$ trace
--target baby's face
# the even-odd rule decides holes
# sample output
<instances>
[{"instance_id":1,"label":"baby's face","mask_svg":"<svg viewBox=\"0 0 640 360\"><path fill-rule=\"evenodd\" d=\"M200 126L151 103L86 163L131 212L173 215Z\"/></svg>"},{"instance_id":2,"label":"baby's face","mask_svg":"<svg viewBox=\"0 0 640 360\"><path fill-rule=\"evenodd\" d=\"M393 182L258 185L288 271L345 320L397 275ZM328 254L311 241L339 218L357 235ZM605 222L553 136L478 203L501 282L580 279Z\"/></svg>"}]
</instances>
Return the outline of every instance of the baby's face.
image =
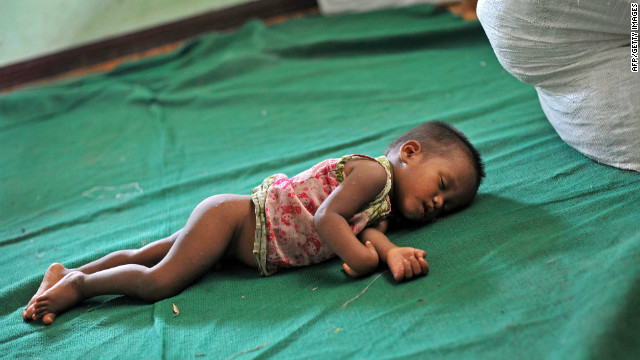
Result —
<instances>
[{"instance_id":1,"label":"baby's face","mask_svg":"<svg viewBox=\"0 0 640 360\"><path fill-rule=\"evenodd\" d=\"M405 171L400 174L394 182L394 198L395 210L399 210L406 219L419 222L427 222L462 208L471 202L475 194L476 173L471 161L467 156L463 155L451 158L441 157L433 157L425 159L420 158L406 163Z\"/></svg>"}]
</instances>

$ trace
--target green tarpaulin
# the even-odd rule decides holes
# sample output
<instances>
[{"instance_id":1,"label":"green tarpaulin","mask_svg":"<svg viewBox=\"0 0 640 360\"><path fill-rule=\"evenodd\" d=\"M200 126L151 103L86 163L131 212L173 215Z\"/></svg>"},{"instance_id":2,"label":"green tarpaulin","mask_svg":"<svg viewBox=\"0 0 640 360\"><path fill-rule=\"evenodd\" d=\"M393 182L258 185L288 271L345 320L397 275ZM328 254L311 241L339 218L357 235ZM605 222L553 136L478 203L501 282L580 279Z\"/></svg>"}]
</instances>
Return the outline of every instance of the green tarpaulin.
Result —
<instances>
[{"instance_id":1,"label":"green tarpaulin","mask_svg":"<svg viewBox=\"0 0 640 360\"><path fill-rule=\"evenodd\" d=\"M380 359L421 358L587 359L636 358L640 350L640 174L596 164L565 144L544 117L534 90L502 70L478 22L466 22L431 7L414 7L366 14L329 17L313 16L268 27L255 20L230 34L211 34L192 41L173 53L127 64L109 72L0 94L0 357L41 359L98 358L173 359L205 358ZM137 248L180 229L199 200L216 193L248 193L266 177L279 171L292 175L325 158L354 153L381 155L389 141L418 123L439 118L462 129L483 154L488 174L471 208L423 228L398 231L389 235L396 244L426 249L430 275L398 285L384 269L357 281L344 274L339 260L263 278L253 269L234 264L209 274L177 296L152 304L126 297L106 296L85 301L46 327L37 322L23 322L20 313L37 288L48 265L56 261L74 267L119 249ZM175 317L172 304L181 312Z\"/></svg>"}]
</instances>

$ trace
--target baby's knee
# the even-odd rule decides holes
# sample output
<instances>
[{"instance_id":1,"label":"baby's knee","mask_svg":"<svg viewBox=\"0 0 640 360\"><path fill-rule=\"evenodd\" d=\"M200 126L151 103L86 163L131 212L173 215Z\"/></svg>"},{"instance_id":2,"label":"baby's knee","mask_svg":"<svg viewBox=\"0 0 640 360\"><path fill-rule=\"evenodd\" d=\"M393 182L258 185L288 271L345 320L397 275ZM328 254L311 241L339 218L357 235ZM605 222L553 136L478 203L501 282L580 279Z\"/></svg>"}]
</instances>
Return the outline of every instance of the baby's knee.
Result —
<instances>
[{"instance_id":1,"label":"baby's knee","mask_svg":"<svg viewBox=\"0 0 640 360\"><path fill-rule=\"evenodd\" d=\"M155 302L177 295L183 288L183 284L172 277L164 275L160 272L150 269L145 277L144 281L139 290L139 297L143 300L150 302Z\"/></svg>"},{"instance_id":2,"label":"baby's knee","mask_svg":"<svg viewBox=\"0 0 640 360\"><path fill-rule=\"evenodd\" d=\"M253 204L250 196L230 194L223 194L209 197L201 202L196 208L193 213L198 218L203 218L215 222L217 226L235 226L250 217L254 216ZM221 224L221 219L223 223Z\"/></svg>"},{"instance_id":3,"label":"baby's knee","mask_svg":"<svg viewBox=\"0 0 640 360\"><path fill-rule=\"evenodd\" d=\"M235 208L235 195L223 194L208 197L199 203L195 208L194 213L209 214L227 214Z\"/></svg>"}]
</instances>

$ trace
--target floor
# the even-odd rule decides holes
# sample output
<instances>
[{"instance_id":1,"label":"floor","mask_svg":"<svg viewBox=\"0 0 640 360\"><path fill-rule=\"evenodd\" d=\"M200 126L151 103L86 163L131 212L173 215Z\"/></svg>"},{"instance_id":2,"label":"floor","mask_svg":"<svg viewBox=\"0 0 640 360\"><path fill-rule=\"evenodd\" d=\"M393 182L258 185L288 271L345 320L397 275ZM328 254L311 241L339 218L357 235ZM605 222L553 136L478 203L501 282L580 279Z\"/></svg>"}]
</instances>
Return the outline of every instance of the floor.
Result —
<instances>
[{"instance_id":1,"label":"floor","mask_svg":"<svg viewBox=\"0 0 640 360\"><path fill-rule=\"evenodd\" d=\"M0 90L0 93L8 93L22 88L26 86L72 77L81 76L88 74L99 72L105 72L115 68L121 63L164 54L172 51L183 45L185 41L178 41L138 53L121 57L91 66L81 68L55 76L31 82ZM476 10L477 0L466 0L459 3L446 6L449 11L455 15L469 21L477 19ZM299 18L320 13L317 7L305 11L301 11L279 16L265 20L265 25L272 25L284 22L288 20ZM230 32L235 29L229 29Z\"/></svg>"}]
</instances>

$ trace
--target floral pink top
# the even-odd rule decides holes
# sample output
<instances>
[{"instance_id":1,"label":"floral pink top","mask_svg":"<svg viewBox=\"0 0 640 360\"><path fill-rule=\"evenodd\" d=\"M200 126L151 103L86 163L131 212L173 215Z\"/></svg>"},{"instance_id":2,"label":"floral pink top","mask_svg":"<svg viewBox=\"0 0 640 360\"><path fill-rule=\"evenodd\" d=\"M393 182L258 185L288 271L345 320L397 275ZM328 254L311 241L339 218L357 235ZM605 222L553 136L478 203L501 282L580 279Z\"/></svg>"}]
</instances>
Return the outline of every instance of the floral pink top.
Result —
<instances>
[{"instance_id":1,"label":"floral pink top","mask_svg":"<svg viewBox=\"0 0 640 360\"><path fill-rule=\"evenodd\" d=\"M391 186L391 170L389 162L384 156L377 158L361 155L350 155L337 159L331 159L323 161L309 169L291 178L283 174L276 174L264 180L262 184L254 189L252 196L256 210L256 237L254 245L254 252L260 273L269 276L279 268L286 267L303 266L324 261L335 256L333 251L315 232L313 217L319 206L340 183L344 178L343 169L346 161L366 159L378 162L387 171L387 183L383 191L370 203L348 221L355 235L359 234L365 227L379 222L387 216L391 209L389 197Z\"/></svg>"}]
</instances>

